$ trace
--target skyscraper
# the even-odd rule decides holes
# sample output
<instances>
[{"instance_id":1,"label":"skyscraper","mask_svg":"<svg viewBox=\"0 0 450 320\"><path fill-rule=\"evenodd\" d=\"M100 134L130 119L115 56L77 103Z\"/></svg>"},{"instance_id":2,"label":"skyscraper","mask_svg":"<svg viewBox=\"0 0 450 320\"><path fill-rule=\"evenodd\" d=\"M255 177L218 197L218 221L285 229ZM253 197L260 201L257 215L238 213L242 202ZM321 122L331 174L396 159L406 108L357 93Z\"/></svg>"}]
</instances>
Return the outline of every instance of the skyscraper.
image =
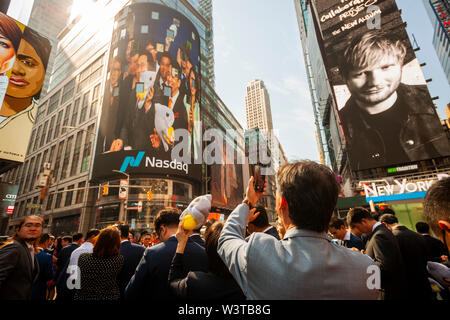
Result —
<instances>
[{"instance_id":1,"label":"skyscraper","mask_svg":"<svg viewBox=\"0 0 450 320\"><path fill-rule=\"evenodd\" d=\"M271 111L269 94L265 86L264 81L256 79L248 84L246 89L245 103L246 111L247 129L259 128L261 130L265 130L269 131L273 130L272 116Z\"/></svg>"},{"instance_id":2,"label":"skyscraper","mask_svg":"<svg viewBox=\"0 0 450 320\"><path fill-rule=\"evenodd\" d=\"M57 50L58 35L66 25L68 21L73 0L34 0L34 2L28 24L29 27L37 31L52 42L53 46L48 64L46 77L42 89L41 100L47 92L50 76L52 72Z\"/></svg>"},{"instance_id":3,"label":"skyscraper","mask_svg":"<svg viewBox=\"0 0 450 320\"><path fill-rule=\"evenodd\" d=\"M450 5L448 1L436 0L423 0L426 9L433 26L433 39L432 41L440 62L445 73L447 77L448 82L450 83Z\"/></svg>"}]
</instances>

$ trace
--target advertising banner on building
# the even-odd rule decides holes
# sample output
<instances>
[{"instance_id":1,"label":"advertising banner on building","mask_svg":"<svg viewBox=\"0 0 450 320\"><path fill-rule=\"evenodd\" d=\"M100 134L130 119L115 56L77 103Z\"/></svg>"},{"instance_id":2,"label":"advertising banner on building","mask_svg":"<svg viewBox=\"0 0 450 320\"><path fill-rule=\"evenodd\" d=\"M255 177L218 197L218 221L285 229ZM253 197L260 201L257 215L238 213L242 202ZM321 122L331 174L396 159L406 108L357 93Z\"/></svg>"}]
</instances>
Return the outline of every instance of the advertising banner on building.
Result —
<instances>
[{"instance_id":1,"label":"advertising banner on building","mask_svg":"<svg viewBox=\"0 0 450 320\"><path fill-rule=\"evenodd\" d=\"M172 176L201 180L201 139L202 131L200 123L200 37L193 23L177 11L162 5L146 3L137 3L124 8L116 17L115 21L108 66L108 72L96 145L96 152L92 177L100 180L118 176L112 170L119 170L137 176L155 175Z\"/></svg>"},{"instance_id":2,"label":"advertising banner on building","mask_svg":"<svg viewBox=\"0 0 450 320\"><path fill-rule=\"evenodd\" d=\"M18 185L14 185L5 183L0 183L0 217L6 217L9 215L13 214L14 210L14 207L19 187Z\"/></svg>"},{"instance_id":3,"label":"advertising banner on building","mask_svg":"<svg viewBox=\"0 0 450 320\"><path fill-rule=\"evenodd\" d=\"M0 106L0 159L23 163L25 157L36 113L41 90L44 80L51 49L50 41L37 33L37 32L4 14L0 12Z\"/></svg>"},{"instance_id":4,"label":"advertising banner on building","mask_svg":"<svg viewBox=\"0 0 450 320\"><path fill-rule=\"evenodd\" d=\"M314 0L315 20L327 70L346 140L349 159L352 170L358 170L404 164L422 160L450 155L450 146L448 137L441 124L432 101L420 66L410 42L395 0Z\"/></svg>"}]
</instances>

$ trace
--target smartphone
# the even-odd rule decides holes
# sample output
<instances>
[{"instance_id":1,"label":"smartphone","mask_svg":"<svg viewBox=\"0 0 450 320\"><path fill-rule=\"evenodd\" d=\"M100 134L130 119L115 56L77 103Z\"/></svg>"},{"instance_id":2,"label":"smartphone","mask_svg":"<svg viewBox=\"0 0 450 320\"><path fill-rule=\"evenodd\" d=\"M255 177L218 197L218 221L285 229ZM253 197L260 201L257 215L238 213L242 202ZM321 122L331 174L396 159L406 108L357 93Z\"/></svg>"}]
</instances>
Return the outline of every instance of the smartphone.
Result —
<instances>
[{"instance_id":1,"label":"smartphone","mask_svg":"<svg viewBox=\"0 0 450 320\"><path fill-rule=\"evenodd\" d=\"M171 87L167 86L164 86L164 96L171 97L172 93L172 91Z\"/></svg>"},{"instance_id":2,"label":"smartphone","mask_svg":"<svg viewBox=\"0 0 450 320\"><path fill-rule=\"evenodd\" d=\"M144 91L144 83L142 82L137 82L136 85L136 93L143 93Z\"/></svg>"},{"instance_id":3,"label":"smartphone","mask_svg":"<svg viewBox=\"0 0 450 320\"><path fill-rule=\"evenodd\" d=\"M173 40L175 36L174 31L170 29L168 29L167 32L167 38L168 38L173 41Z\"/></svg>"},{"instance_id":4,"label":"smartphone","mask_svg":"<svg viewBox=\"0 0 450 320\"><path fill-rule=\"evenodd\" d=\"M264 191L265 179L265 174L264 176L261 172L261 165L257 164L255 166L254 164L252 175L254 178L254 188L256 192L262 192Z\"/></svg>"}]
</instances>

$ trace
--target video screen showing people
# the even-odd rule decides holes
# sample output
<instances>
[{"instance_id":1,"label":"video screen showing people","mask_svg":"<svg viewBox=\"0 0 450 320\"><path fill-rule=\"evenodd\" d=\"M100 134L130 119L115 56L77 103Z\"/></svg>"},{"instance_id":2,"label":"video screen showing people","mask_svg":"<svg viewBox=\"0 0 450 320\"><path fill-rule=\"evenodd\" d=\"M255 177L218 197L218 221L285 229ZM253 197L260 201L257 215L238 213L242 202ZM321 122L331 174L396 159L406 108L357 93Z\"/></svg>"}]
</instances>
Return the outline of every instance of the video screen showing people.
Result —
<instances>
[{"instance_id":1,"label":"video screen showing people","mask_svg":"<svg viewBox=\"0 0 450 320\"><path fill-rule=\"evenodd\" d=\"M322 33L328 73L333 89L347 145L351 168L356 171L366 169L402 164L450 155L450 144L446 133L440 122L430 95L420 66L410 42L398 8L394 0L351 1L330 0L314 1Z\"/></svg>"},{"instance_id":2,"label":"video screen showing people","mask_svg":"<svg viewBox=\"0 0 450 320\"><path fill-rule=\"evenodd\" d=\"M124 158L113 154L134 156L137 151L148 151L147 155L164 160L171 160L171 153L176 143L182 140L189 147L182 150L189 155L190 164L201 155L200 96L200 38L193 24L178 12L170 8L156 4L138 3L127 7L117 14L110 53L109 75L106 83L99 130L96 151L97 160L116 170L121 165L115 160ZM182 153L181 158L186 159L186 155Z\"/></svg>"},{"instance_id":3,"label":"video screen showing people","mask_svg":"<svg viewBox=\"0 0 450 320\"><path fill-rule=\"evenodd\" d=\"M25 156L36 114L41 91L44 81L51 48L50 41L42 36L32 29L0 12L0 131L0 158L20 162L24 161Z\"/></svg>"}]
</instances>

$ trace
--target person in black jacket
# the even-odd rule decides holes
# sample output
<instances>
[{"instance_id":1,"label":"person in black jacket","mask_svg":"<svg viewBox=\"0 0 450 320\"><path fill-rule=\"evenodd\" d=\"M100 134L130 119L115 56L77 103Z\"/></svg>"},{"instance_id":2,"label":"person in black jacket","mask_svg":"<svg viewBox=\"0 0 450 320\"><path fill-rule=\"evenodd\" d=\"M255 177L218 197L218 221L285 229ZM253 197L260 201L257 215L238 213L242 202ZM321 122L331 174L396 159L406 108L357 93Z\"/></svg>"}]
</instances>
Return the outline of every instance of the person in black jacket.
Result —
<instances>
[{"instance_id":1,"label":"person in black jacket","mask_svg":"<svg viewBox=\"0 0 450 320\"><path fill-rule=\"evenodd\" d=\"M121 298L123 299L124 292L127 285L131 278L134 274L137 266L142 258L146 247L133 243L128 240L129 236L129 226L124 224L117 226L120 232L121 244L120 249L120 253L124 258L124 264L122 269L118 276L118 282Z\"/></svg>"},{"instance_id":2,"label":"person in black jacket","mask_svg":"<svg viewBox=\"0 0 450 320\"><path fill-rule=\"evenodd\" d=\"M381 285L382 293L381 298L385 300L393 300L406 299L407 295L407 286L405 274L405 267L399 245L397 240L389 229L379 221L374 220L369 211L361 207L350 209L347 215L347 224L353 228L357 228L362 233L369 235L365 249L361 251L371 257L379 267L381 272Z\"/></svg>"},{"instance_id":3,"label":"person in black jacket","mask_svg":"<svg viewBox=\"0 0 450 320\"><path fill-rule=\"evenodd\" d=\"M37 216L28 216L21 221L11 242L7 242L4 246L0 248L0 301L5 300L31 300L32 296L32 284L37 279L39 272L39 265L37 260L34 255L35 251L34 242L41 236L43 225L43 219Z\"/></svg>"},{"instance_id":4,"label":"person in black jacket","mask_svg":"<svg viewBox=\"0 0 450 320\"><path fill-rule=\"evenodd\" d=\"M425 222L418 222L415 226L418 233L422 235L427 243L427 245L431 255L431 261L436 262L443 262L448 261L448 257L449 253L446 247L443 242L431 236L429 232L429 225Z\"/></svg>"},{"instance_id":5,"label":"person in black jacket","mask_svg":"<svg viewBox=\"0 0 450 320\"><path fill-rule=\"evenodd\" d=\"M241 289L234 279L217 252L218 239L223 228L223 222L215 222L206 232L205 239L205 248L208 259L209 272L197 271L188 272L184 265L184 253L187 242L189 238L189 232L184 230L183 221L179 224L176 236L178 242L177 249L170 268L168 281L172 291L178 298L196 300L245 300L246 298Z\"/></svg>"},{"instance_id":6,"label":"person in black jacket","mask_svg":"<svg viewBox=\"0 0 450 320\"><path fill-rule=\"evenodd\" d=\"M53 271L53 258L51 254L45 252L45 248L49 246L50 241L50 237L48 233L43 233L39 239L38 248L39 252L35 256L39 264L40 271L37 280L33 283L32 290L32 300L36 300L45 301L47 296L47 282L53 279L54 274Z\"/></svg>"},{"instance_id":7,"label":"person in black jacket","mask_svg":"<svg viewBox=\"0 0 450 320\"><path fill-rule=\"evenodd\" d=\"M125 300L165 300L173 297L167 280L171 262L176 250L177 244L176 234L178 227L181 212L175 208L167 208L160 211L155 220L155 229L161 242L154 246L147 248L134 274L126 288L124 294ZM188 270L193 271L208 271L208 260L204 248L189 239L186 246L187 256L185 260L185 265Z\"/></svg>"},{"instance_id":8,"label":"person in black jacket","mask_svg":"<svg viewBox=\"0 0 450 320\"><path fill-rule=\"evenodd\" d=\"M426 268L430 255L425 239L419 234L408 229L407 227L399 225L398 220L393 214L383 214L380 218L380 222L384 224L394 235L398 242L406 270L407 281L408 289L407 293L410 300L431 300L432 296L431 287L428 278L428 273Z\"/></svg>"},{"instance_id":9,"label":"person in black jacket","mask_svg":"<svg viewBox=\"0 0 450 320\"><path fill-rule=\"evenodd\" d=\"M363 251L364 247L362 240L358 237L346 229L345 225L344 220L337 218L331 219L329 226L329 231L333 237L342 241L344 246L348 248L356 248Z\"/></svg>"},{"instance_id":10,"label":"person in black jacket","mask_svg":"<svg viewBox=\"0 0 450 320\"><path fill-rule=\"evenodd\" d=\"M280 241L279 235L276 229L272 226L269 223L268 217L265 208L262 206L257 206L251 210L249 217L248 225L247 230L250 235L255 232L262 232L271 235Z\"/></svg>"},{"instance_id":11,"label":"person in black jacket","mask_svg":"<svg viewBox=\"0 0 450 320\"><path fill-rule=\"evenodd\" d=\"M61 301L71 301L73 298L74 290L68 290L67 285L67 281L68 277L67 270L72 252L79 247L78 243L82 242L83 235L80 233L73 236L63 236L62 241L63 247L59 253L58 259L56 265L57 265L56 286L57 293L56 300Z\"/></svg>"}]
</instances>

